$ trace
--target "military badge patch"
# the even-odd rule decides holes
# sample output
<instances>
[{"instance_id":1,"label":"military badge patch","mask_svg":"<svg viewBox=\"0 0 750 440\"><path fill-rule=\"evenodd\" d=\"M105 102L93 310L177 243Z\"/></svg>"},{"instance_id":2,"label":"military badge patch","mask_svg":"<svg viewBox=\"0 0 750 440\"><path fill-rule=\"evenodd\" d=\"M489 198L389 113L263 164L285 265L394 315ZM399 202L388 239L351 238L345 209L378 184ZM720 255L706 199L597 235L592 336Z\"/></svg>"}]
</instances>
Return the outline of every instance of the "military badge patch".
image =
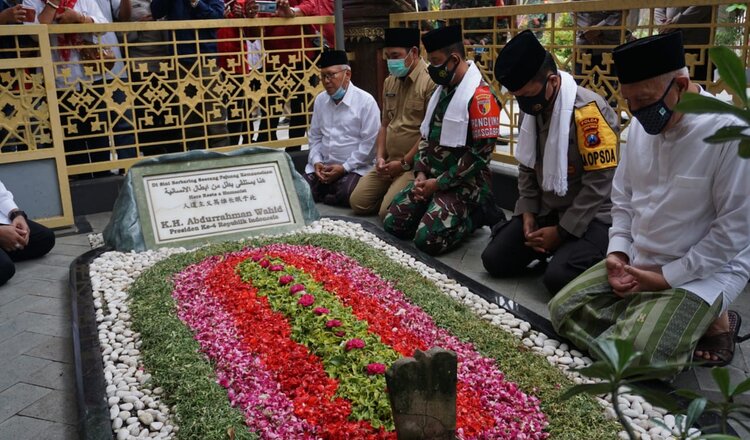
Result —
<instances>
[{"instance_id":1,"label":"military badge patch","mask_svg":"<svg viewBox=\"0 0 750 440\"><path fill-rule=\"evenodd\" d=\"M575 110L575 117L579 151L582 158L585 172L615 167L618 163L618 155L617 151L618 141L617 135L603 116L596 102L592 101L584 106Z\"/></svg>"},{"instance_id":2,"label":"military badge patch","mask_svg":"<svg viewBox=\"0 0 750 440\"><path fill-rule=\"evenodd\" d=\"M472 136L474 140L481 139L497 138L499 135L500 109L498 104L491 92L488 86L479 86L476 91L469 109L469 113Z\"/></svg>"}]
</instances>

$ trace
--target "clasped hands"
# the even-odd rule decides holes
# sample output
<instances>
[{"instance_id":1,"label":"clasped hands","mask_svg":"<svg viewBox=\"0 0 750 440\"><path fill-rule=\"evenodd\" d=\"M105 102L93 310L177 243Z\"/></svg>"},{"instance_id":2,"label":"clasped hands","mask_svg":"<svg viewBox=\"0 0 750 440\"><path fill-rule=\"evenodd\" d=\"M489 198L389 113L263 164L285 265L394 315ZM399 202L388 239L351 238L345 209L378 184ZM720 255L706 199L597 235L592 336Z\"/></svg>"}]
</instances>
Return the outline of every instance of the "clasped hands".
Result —
<instances>
[{"instance_id":1,"label":"clasped hands","mask_svg":"<svg viewBox=\"0 0 750 440\"><path fill-rule=\"evenodd\" d=\"M14 219L10 225L4 225L0 226L0 247L7 252L22 250L28 245L29 239L29 229L24 217L19 216Z\"/></svg>"},{"instance_id":2,"label":"clasped hands","mask_svg":"<svg viewBox=\"0 0 750 440\"><path fill-rule=\"evenodd\" d=\"M376 162L375 170L379 176L384 177L388 177L394 179L401 175L403 172L403 168L400 161L391 161L387 162L382 158L378 158Z\"/></svg>"},{"instance_id":3,"label":"clasped hands","mask_svg":"<svg viewBox=\"0 0 750 440\"><path fill-rule=\"evenodd\" d=\"M326 165L320 162L314 164L315 174L322 183L326 184L330 184L336 181L347 173L343 165L337 164Z\"/></svg>"},{"instance_id":4,"label":"clasped hands","mask_svg":"<svg viewBox=\"0 0 750 440\"><path fill-rule=\"evenodd\" d=\"M609 283L616 295L622 298L637 292L660 291L668 289L671 287L664 277L660 267L637 267L629 265L629 260L627 256L620 252L613 252L608 255L605 262Z\"/></svg>"},{"instance_id":5,"label":"clasped hands","mask_svg":"<svg viewBox=\"0 0 750 440\"><path fill-rule=\"evenodd\" d=\"M413 196L415 201L420 202L424 202L430 199L430 197L438 190L437 180L434 178L427 179L424 173L420 172L415 179L412 191Z\"/></svg>"},{"instance_id":6,"label":"clasped hands","mask_svg":"<svg viewBox=\"0 0 750 440\"><path fill-rule=\"evenodd\" d=\"M536 222L535 215L527 212L522 214L525 245L540 253L550 253L556 250L560 245L562 241L557 230L556 226L538 228Z\"/></svg>"}]
</instances>

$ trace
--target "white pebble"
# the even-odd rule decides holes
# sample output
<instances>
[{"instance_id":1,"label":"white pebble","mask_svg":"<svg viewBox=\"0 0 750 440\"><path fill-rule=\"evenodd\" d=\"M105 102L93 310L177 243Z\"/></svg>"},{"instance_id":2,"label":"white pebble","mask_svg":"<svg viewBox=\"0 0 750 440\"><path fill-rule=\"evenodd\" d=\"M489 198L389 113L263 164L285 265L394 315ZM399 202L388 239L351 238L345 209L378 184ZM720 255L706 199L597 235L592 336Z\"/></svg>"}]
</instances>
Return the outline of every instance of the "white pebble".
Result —
<instances>
[{"instance_id":1,"label":"white pebble","mask_svg":"<svg viewBox=\"0 0 750 440\"><path fill-rule=\"evenodd\" d=\"M154 418L153 415L147 412L141 412L143 413L139 414L138 419L145 425L149 425L154 422Z\"/></svg>"},{"instance_id":2,"label":"white pebble","mask_svg":"<svg viewBox=\"0 0 750 440\"><path fill-rule=\"evenodd\" d=\"M668 414L664 416L664 424L671 429L673 429L675 426L675 418L673 415L669 414Z\"/></svg>"}]
</instances>

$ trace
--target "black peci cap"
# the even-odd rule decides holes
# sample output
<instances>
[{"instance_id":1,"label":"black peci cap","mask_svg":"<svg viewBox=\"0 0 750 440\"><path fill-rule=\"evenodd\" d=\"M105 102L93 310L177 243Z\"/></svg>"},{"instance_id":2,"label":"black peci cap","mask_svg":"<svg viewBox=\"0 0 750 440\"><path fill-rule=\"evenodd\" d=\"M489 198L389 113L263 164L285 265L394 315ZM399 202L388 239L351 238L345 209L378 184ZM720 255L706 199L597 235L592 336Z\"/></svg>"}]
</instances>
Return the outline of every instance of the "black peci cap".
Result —
<instances>
[{"instance_id":1,"label":"black peci cap","mask_svg":"<svg viewBox=\"0 0 750 440\"><path fill-rule=\"evenodd\" d=\"M319 68L323 68L338 65L348 65L348 61L347 56L345 51L341 50L330 50L324 51L321 54L317 64Z\"/></svg>"},{"instance_id":2,"label":"black peci cap","mask_svg":"<svg viewBox=\"0 0 750 440\"><path fill-rule=\"evenodd\" d=\"M424 45L426 52L432 52L444 48L453 44L463 42L462 29L458 24L454 26L449 26L435 29L422 36L422 42Z\"/></svg>"},{"instance_id":3,"label":"black peci cap","mask_svg":"<svg viewBox=\"0 0 750 440\"><path fill-rule=\"evenodd\" d=\"M514 37L506 44L499 54L494 67L495 78L500 84L512 92L520 89L532 79L544 62L547 52L531 30L525 30Z\"/></svg>"},{"instance_id":4,"label":"black peci cap","mask_svg":"<svg viewBox=\"0 0 750 440\"><path fill-rule=\"evenodd\" d=\"M420 33L418 29L414 28L387 28L384 32L385 47L400 47L409 49L413 47L419 48L420 44Z\"/></svg>"},{"instance_id":5,"label":"black peci cap","mask_svg":"<svg viewBox=\"0 0 750 440\"><path fill-rule=\"evenodd\" d=\"M621 84L629 84L656 77L662 74L674 71L685 67L685 58L681 30L669 33L651 36L635 40L616 47L613 51L613 57L618 78Z\"/></svg>"}]
</instances>

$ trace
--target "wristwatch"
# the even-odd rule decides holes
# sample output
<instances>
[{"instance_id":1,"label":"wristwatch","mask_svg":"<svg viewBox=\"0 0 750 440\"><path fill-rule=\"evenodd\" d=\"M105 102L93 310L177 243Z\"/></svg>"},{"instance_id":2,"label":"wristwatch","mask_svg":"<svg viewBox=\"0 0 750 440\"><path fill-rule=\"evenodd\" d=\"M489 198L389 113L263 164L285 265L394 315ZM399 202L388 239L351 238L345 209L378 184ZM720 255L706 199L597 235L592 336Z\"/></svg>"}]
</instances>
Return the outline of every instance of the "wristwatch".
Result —
<instances>
[{"instance_id":1,"label":"wristwatch","mask_svg":"<svg viewBox=\"0 0 750 440\"><path fill-rule=\"evenodd\" d=\"M401 166L404 171L408 171L411 170L412 166L410 163L409 163L404 159L400 160Z\"/></svg>"},{"instance_id":2,"label":"wristwatch","mask_svg":"<svg viewBox=\"0 0 750 440\"><path fill-rule=\"evenodd\" d=\"M10 213L8 217L9 217L10 221L13 221L16 217L21 216L25 217L24 218L24 219L28 219L28 217L26 213L22 210L15 210Z\"/></svg>"}]
</instances>

